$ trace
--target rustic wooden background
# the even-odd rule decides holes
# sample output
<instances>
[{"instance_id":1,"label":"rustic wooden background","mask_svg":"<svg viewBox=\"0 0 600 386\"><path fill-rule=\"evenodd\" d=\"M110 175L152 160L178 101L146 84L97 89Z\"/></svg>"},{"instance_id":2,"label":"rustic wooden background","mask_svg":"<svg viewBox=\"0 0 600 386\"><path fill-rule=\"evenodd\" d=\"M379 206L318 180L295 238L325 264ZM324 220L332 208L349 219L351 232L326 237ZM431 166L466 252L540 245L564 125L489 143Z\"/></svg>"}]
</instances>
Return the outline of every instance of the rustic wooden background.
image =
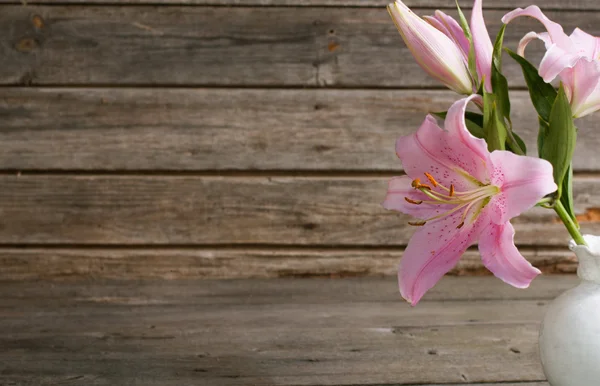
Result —
<instances>
[{"instance_id":1,"label":"rustic wooden background","mask_svg":"<svg viewBox=\"0 0 600 386\"><path fill-rule=\"evenodd\" d=\"M402 172L394 153L395 138L416 129L428 111L446 109L456 97L428 78L414 63L380 0L76 0L0 1L0 280L57 279L72 277L113 278L210 278L392 275L413 230L407 223L407 218L380 208L389 178ZM547 272L573 272L573 257L564 249L569 236L548 210L534 210L516 220L517 240L527 258ZM580 139L575 161L575 203L586 231L600 234L600 121L594 116L580 121ZM600 3L594 0L537 2L569 31L576 26L600 36ZM536 120L518 68L507 60L506 71L512 85L516 126L535 155ZM488 2L484 6L489 29L495 35L504 12L530 1L516 0ZM525 33L543 28L532 21L520 21L509 27L505 44L514 48ZM455 15L451 0L407 0L419 14L429 14L437 7ZM483 273L476 251L468 254L455 272ZM542 45L531 45L531 58L540 58ZM467 11L472 1L460 1Z\"/></svg>"}]
</instances>

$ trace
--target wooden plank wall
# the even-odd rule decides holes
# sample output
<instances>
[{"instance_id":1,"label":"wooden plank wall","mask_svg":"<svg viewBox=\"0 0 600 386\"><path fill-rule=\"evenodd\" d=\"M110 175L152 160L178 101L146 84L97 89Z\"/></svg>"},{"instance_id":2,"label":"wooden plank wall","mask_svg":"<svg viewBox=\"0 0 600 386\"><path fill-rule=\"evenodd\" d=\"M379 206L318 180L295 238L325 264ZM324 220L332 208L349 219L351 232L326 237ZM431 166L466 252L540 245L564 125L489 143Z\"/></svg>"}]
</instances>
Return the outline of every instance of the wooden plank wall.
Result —
<instances>
[{"instance_id":1,"label":"wooden plank wall","mask_svg":"<svg viewBox=\"0 0 600 386\"><path fill-rule=\"evenodd\" d=\"M44 0L27 2L0 0L0 276L0 280L57 279L72 277L143 278L203 278L372 275L392 274L412 231L403 215L386 212L380 207L389 177L403 172L394 154L395 137L414 131L428 111L446 109L455 97L432 81L415 65L385 10L383 0L137 0L120 1ZM569 237L549 212L535 209L516 221L517 241L526 256L547 272L574 272L574 258L564 250ZM579 121L580 140L575 162L576 205L586 232L600 233L600 154L600 121L593 117ZM576 26L600 36L599 3L594 0L548 0L540 5L569 31ZM508 61L505 69L512 85L516 125L535 155L536 123L519 70ZM485 13L492 35L498 30L502 14L529 1L509 0L501 2L487 1ZM542 29L536 22L522 20L508 28L506 44L514 48L525 32ZM420 15L438 7L455 15L451 0L407 0ZM477 253L469 253L455 272L483 273ZM528 53L539 59L543 46L534 44ZM471 1L460 1L468 9Z\"/></svg>"}]
</instances>

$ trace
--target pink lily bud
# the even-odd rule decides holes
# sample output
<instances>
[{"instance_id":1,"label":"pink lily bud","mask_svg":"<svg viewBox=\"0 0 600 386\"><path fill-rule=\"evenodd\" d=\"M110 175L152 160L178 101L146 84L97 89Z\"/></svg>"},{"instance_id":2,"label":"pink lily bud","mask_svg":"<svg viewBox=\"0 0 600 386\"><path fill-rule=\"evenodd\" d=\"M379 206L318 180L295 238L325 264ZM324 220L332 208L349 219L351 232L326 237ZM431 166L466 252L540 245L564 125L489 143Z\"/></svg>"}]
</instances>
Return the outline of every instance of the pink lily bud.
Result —
<instances>
[{"instance_id":1,"label":"pink lily bud","mask_svg":"<svg viewBox=\"0 0 600 386\"><path fill-rule=\"evenodd\" d=\"M600 109L600 38L591 35L577 28L570 36L566 35L561 26L547 18L537 6L531 6L524 9L516 9L503 17L502 22L507 24L517 17L525 16L537 19L543 24L548 33L540 33L530 32L521 40L518 50L519 55L524 56L525 47L534 39L542 40L545 44L547 50L541 62L539 69L539 74L546 82L550 83L558 77L562 82L570 102L574 118L583 117Z\"/></svg>"},{"instance_id":2,"label":"pink lily bud","mask_svg":"<svg viewBox=\"0 0 600 386\"><path fill-rule=\"evenodd\" d=\"M428 74L459 94L470 95L474 89L473 79L468 68L468 60L460 44L464 44L464 32L462 38L456 28L458 24L450 17L437 19L433 18L441 27L449 30L448 35L435 26L427 22L415 14L401 1L397 0L394 4L388 4L388 10L397 28L406 44L418 63ZM447 19L452 19L453 23Z\"/></svg>"}]
</instances>

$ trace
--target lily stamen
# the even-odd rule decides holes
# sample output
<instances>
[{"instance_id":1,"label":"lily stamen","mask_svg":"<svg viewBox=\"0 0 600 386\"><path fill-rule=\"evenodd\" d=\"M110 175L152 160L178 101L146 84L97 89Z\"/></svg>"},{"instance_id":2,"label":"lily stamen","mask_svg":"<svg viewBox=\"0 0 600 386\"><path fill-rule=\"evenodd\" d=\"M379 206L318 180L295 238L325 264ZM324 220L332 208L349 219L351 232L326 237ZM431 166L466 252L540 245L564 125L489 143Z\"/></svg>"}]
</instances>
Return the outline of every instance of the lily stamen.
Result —
<instances>
[{"instance_id":1,"label":"lily stamen","mask_svg":"<svg viewBox=\"0 0 600 386\"><path fill-rule=\"evenodd\" d=\"M425 171L425 176L426 176L433 186L433 187L437 187L438 186L438 182L436 181L432 175L426 172Z\"/></svg>"},{"instance_id":2,"label":"lily stamen","mask_svg":"<svg viewBox=\"0 0 600 386\"><path fill-rule=\"evenodd\" d=\"M466 191L456 191L454 184L450 184L450 189L440 183L429 173L425 172L424 174L435 188L439 188L448 192L448 194L439 191L433 190L430 186L422 184L419 178L412 181L413 188L420 191L432 200L415 200L405 197L406 201L412 204L449 205L455 206L442 213L427 219L423 220L424 223L440 219L451 215L462 210L461 222L457 228L462 228L467 220L467 217L472 208L478 203L498 193L499 188L489 184L480 186L474 189ZM410 224L420 226L422 222Z\"/></svg>"}]
</instances>

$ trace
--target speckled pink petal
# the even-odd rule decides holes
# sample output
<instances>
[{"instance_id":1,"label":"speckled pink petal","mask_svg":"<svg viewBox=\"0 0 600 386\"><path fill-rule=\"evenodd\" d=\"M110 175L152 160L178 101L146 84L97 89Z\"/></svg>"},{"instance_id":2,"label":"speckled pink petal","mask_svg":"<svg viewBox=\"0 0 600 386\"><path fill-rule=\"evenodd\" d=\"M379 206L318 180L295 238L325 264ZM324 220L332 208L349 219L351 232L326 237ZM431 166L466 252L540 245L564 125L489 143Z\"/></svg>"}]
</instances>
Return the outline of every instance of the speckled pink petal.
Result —
<instances>
[{"instance_id":1,"label":"speckled pink petal","mask_svg":"<svg viewBox=\"0 0 600 386\"><path fill-rule=\"evenodd\" d=\"M500 188L501 192L493 197L491 201L484 210L495 224L503 224L511 219L536 205L543 197L556 191L557 187L554 181L552 165L548 161L537 158L517 155L507 151L495 151L490 154L494 168L492 175L492 183Z\"/></svg>"},{"instance_id":2,"label":"speckled pink petal","mask_svg":"<svg viewBox=\"0 0 600 386\"><path fill-rule=\"evenodd\" d=\"M473 38L473 42L475 53L477 69L480 79L485 78L485 87L488 92L492 92L491 79L491 70L493 50L493 46L485 24L482 7L482 0L475 0L472 12L471 22L470 26Z\"/></svg>"},{"instance_id":3,"label":"speckled pink petal","mask_svg":"<svg viewBox=\"0 0 600 386\"><path fill-rule=\"evenodd\" d=\"M494 275L508 284L518 288L527 288L535 277L541 273L538 269L532 266L519 252L514 243L514 228L509 222L499 225L495 224L491 224L482 231L479 241L479 249L483 263Z\"/></svg>"},{"instance_id":4,"label":"speckled pink petal","mask_svg":"<svg viewBox=\"0 0 600 386\"><path fill-rule=\"evenodd\" d=\"M423 227L418 229L411 239L404 253L399 266L398 275L401 295L412 305L416 305L425 293L430 289L450 270L454 267L467 248L477 240L483 225L481 221L466 225L460 229L456 228L460 224L462 212L458 212L453 215L434 222L428 223Z\"/></svg>"},{"instance_id":5,"label":"speckled pink petal","mask_svg":"<svg viewBox=\"0 0 600 386\"><path fill-rule=\"evenodd\" d=\"M472 95L472 96L459 100L452 105L448 111L444 124L444 126L447 132L461 141L464 146L472 151L476 157L480 159L485 163L489 163L489 152L485 140L474 137L469 131L466 125L465 118L465 114L468 103L472 101L482 103L483 99L478 95Z\"/></svg>"},{"instance_id":6,"label":"speckled pink petal","mask_svg":"<svg viewBox=\"0 0 600 386\"><path fill-rule=\"evenodd\" d=\"M430 173L439 182L447 187L453 184L458 191L472 190L480 185L465 176L466 172L480 181L488 180L488 173L485 166L485 160L473 152L471 148L465 145L459 137L441 129L433 117L429 115L415 134L398 138L396 145L396 153L401 160L405 171L412 179L419 178L427 183L424 173Z\"/></svg>"},{"instance_id":7,"label":"speckled pink petal","mask_svg":"<svg viewBox=\"0 0 600 386\"><path fill-rule=\"evenodd\" d=\"M411 185L412 180L409 176L394 177L389 181L387 194L385 200L382 205L385 209L398 211L410 215L419 219L427 219L452 209L452 205L431 205L426 203L422 203L418 205L410 203L406 200L407 197L412 200L417 202L431 199L420 191L415 189Z\"/></svg>"}]
</instances>

